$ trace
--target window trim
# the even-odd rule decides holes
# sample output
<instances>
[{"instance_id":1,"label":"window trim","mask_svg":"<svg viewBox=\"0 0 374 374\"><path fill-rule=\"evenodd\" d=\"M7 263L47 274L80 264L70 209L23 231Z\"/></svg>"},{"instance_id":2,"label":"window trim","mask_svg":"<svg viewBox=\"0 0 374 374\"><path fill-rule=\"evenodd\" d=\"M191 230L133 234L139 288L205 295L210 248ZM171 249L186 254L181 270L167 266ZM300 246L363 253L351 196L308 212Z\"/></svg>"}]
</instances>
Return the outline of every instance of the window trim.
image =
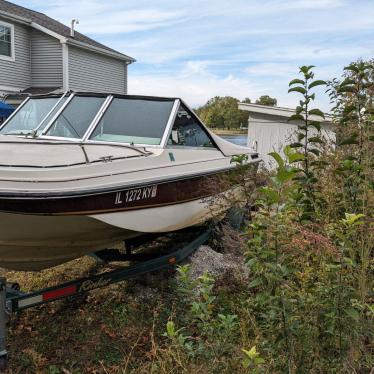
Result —
<instances>
[{"instance_id":1,"label":"window trim","mask_svg":"<svg viewBox=\"0 0 374 374\"><path fill-rule=\"evenodd\" d=\"M165 101L172 101L173 105L167 122L161 140L160 144L149 144L135 143L134 146L137 147L152 148L165 149L165 145L167 141L169 132L174 122L174 120L177 114L177 110L179 106L180 100L178 99L171 100L162 100ZM96 120L92 122L87 132L82 140L83 140L85 144L94 143L100 144L131 145L131 143L119 142L115 142L99 141L90 139L90 138L96 129L99 123L106 113L111 104L114 98L118 98L114 95L111 95L111 99L107 105L103 106L100 114ZM131 98L127 97L121 97L127 100L131 100ZM153 101L152 99L148 101Z\"/></svg>"},{"instance_id":2,"label":"window trim","mask_svg":"<svg viewBox=\"0 0 374 374\"><path fill-rule=\"evenodd\" d=\"M54 139L56 140L61 139L65 140L69 139L73 141L84 142L85 137L87 133L91 128L92 124L96 122L97 118L101 116L103 112L103 107L104 109L109 101L110 103L113 95L101 96L90 96L82 94L77 94L74 92L72 92L69 97L56 113L54 117L50 121L45 128L39 137L49 139ZM102 98L104 99L98 111L93 118L89 124L88 127L82 136L77 138L48 135L49 130L53 127L54 123L58 120L60 116L68 106L72 102L75 97L83 97Z\"/></svg>"},{"instance_id":3,"label":"window trim","mask_svg":"<svg viewBox=\"0 0 374 374\"><path fill-rule=\"evenodd\" d=\"M188 105L182 100L178 99L178 104L179 104L176 108L176 110L173 119L170 124L167 132L167 136L165 137L165 141L163 144L163 148L180 148L182 147L186 149L206 149L210 150L214 149L218 150L222 152L207 129L206 128L200 119ZM204 132L210 140L213 146L214 147L198 147L194 146L176 145L171 145L167 144L168 141L170 137L175 120L178 113L178 111L181 105L184 105L187 110L191 116L195 119Z\"/></svg>"},{"instance_id":4,"label":"window trim","mask_svg":"<svg viewBox=\"0 0 374 374\"><path fill-rule=\"evenodd\" d=\"M21 110L29 101L34 100L45 99L42 97L34 96L28 96L16 109L11 115L11 116L7 118L5 122L1 124L0 128L0 132L5 126L9 125L8 124L15 115L19 113ZM63 98L67 97L68 92L67 91L63 93L61 97L58 96L60 95L54 95L47 98L50 98L55 97L57 100L56 104L52 107L50 111L44 116L36 128L32 130L37 132L40 128L45 122L45 121L63 99ZM41 134L37 137L42 137L42 133L39 133ZM22 135L14 135L17 136L24 136ZM46 126L48 126L49 122L48 122Z\"/></svg>"},{"instance_id":5,"label":"window trim","mask_svg":"<svg viewBox=\"0 0 374 374\"><path fill-rule=\"evenodd\" d=\"M60 98L59 98L55 104L46 115L39 124L34 130L37 134L37 132L41 127L44 123L45 121L58 106L67 95L68 93L66 90ZM48 125L49 123L45 124Z\"/></svg>"},{"instance_id":6,"label":"window trim","mask_svg":"<svg viewBox=\"0 0 374 374\"><path fill-rule=\"evenodd\" d=\"M89 139L92 134L98 125L101 119L105 114L114 98L135 99L133 100L142 99L152 101L157 101L161 99L164 101L172 101L173 105L172 110L168 119L167 126L171 126L177 114L177 111L179 99L160 98L156 97L153 98L128 95L102 94L91 94L83 92L76 92L72 91L64 104L60 108L46 126L43 131L38 137L39 139L54 140L63 140L85 144L114 145L118 146L127 145L131 145L130 143L118 142L97 141ZM101 97L105 98L103 105L89 126L86 132L82 138L71 138L51 136L45 135L52 126L55 121L68 105L74 96L85 97ZM158 145L140 144L135 144L135 147L150 148L160 149L165 148L162 144ZM164 131L163 138L167 138ZM41 99L46 96L41 95Z\"/></svg>"},{"instance_id":7,"label":"window trim","mask_svg":"<svg viewBox=\"0 0 374 374\"><path fill-rule=\"evenodd\" d=\"M95 117L89 126L82 139L83 142L87 141L95 130L97 126L106 112L108 108L112 102L114 98L113 95L109 95L105 100L103 104Z\"/></svg>"},{"instance_id":8,"label":"window trim","mask_svg":"<svg viewBox=\"0 0 374 374\"><path fill-rule=\"evenodd\" d=\"M11 56L8 56L0 54L0 60L15 62L15 36L14 25L12 24L1 21L0 22L0 26L2 26L9 27L11 32Z\"/></svg>"},{"instance_id":9,"label":"window trim","mask_svg":"<svg viewBox=\"0 0 374 374\"><path fill-rule=\"evenodd\" d=\"M194 111L187 103L182 100L181 101L183 104L194 118L196 119L203 129L204 131L210 139L215 148L221 152L223 155L223 153L212 136L212 135L207 127L199 117Z\"/></svg>"},{"instance_id":10,"label":"window trim","mask_svg":"<svg viewBox=\"0 0 374 374\"><path fill-rule=\"evenodd\" d=\"M65 102L55 114L51 119L47 125L46 125L41 134L39 137L41 138L45 137L47 133L57 119L63 111L65 109L75 96L75 93L71 93L67 100Z\"/></svg>"},{"instance_id":11,"label":"window trim","mask_svg":"<svg viewBox=\"0 0 374 374\"><path fill-rule=\"evenodd\" d=\"M174 102L168 121L166 127L165 127L163 136L160 143L161 148L166 148L167 143L175 121L181 102L178 98Z\"/></svg>"},{"instance_id":12,"label":"window trim","mask_svg":"<svg viewBox=\"0 0 374 374\"><path fill-rule=\"evenodd\" d=\"M0 132L11 120L23 107L30 99L30 96L26 98L6 120L2 123L0 127Z\"/></svg>"},{"instance_id":13,"label":"window trim","mask_svg":"<svg viewBox=\"0 0 374 374\"><path fill-rule=\"evenodd\" d=\"M46 125L38 138L48 140L59 140L68 141L73 143L113 145L117 146L128 145L131 143L117 142L97 141L89 139L108 109L114 98L135 99L141 99L153 101L161 100L174 102L168 119L159 145L142 144L138 143L134 145L135 147L161 149L168 149L174 147L178 149L186 148L184 149L214 150L220 150L213 138L202 122L194 112L183 100L176 98L153 98L127 95L119 96L112 94L95 94L91 95L83 92L72 92L53 95L60 99L57 101L60 102L62 98L67 97L67 99ZM105 98L103 103L96 115L90 124L85 134L80 138L71 138L51 136L47 135L47 133L59 116L70 103L74 97L101 97ZM195 119L212 142L213 147L176 146L168 145L167 142L170 136L179 108L183 104L187 110ZM52 95L36 95L33 97L28 97L23 102L0 127L0 131L18 111L31 99L43 99ZM52 111L53 107L51 111L41 122L42 124Z\"/></svg>"},{"instance_id":14,"label":"window trim","mask_svg":"<svg viewBox=\"0 0 374 374\"><path fill-rule=\"evenodd\" d=\"M192 150L210 151L220 151L216 146L210 147L189 146L182 145L168 145L164 148L167 149L172 149L176 150L180 149L189 150L194 149Z\"/></svg>"}]
</instances>

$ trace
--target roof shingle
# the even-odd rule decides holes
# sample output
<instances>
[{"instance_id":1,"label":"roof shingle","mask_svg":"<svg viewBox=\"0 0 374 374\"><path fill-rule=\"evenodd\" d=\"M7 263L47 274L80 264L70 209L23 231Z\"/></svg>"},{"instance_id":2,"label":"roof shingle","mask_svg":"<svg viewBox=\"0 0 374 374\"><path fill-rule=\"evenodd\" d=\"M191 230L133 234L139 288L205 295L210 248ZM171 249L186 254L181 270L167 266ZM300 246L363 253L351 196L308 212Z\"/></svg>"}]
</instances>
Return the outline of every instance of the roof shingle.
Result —
<instances>
[{"instance_id":1,"label":"roof shingle","mask_svg":"<svg viewBox=\"0 0 374 374\"><path fill-rule=\"evenodd\" d=\"M75 31L73 39L70 35L70 28L56 20L42 13L28 9L18 5L12 3L5 0L0 0L0 12L2 11L10 14L16 16L21 17L36 23L66 38L71 40L75 40L97 48L99 48L128 57L121 53L98 42L76 31Z\"/></svg>"}]
</instances>

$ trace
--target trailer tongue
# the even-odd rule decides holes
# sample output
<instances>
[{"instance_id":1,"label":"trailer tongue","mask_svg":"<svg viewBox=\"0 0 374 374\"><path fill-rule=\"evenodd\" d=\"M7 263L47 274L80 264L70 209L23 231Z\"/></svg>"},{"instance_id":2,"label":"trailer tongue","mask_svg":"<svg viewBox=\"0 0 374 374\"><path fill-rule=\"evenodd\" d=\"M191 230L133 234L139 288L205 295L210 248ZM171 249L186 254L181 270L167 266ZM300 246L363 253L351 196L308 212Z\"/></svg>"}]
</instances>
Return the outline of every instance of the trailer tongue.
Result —
<instances>
[{"instance_id":1,"label":"trailer tongue","mask_svg":"<svg viewBox=\"0 0 374 374\"><path fill-rule=\"evenodd\" d=\"M208 239L211 233L210 229L206 230L192 231L191 229L182 231L176 235L186 235L187 230L192 239L180 249L172 248L158 256L153 253L134 253L130 250L123 254L118 253L114 250L102 251L95 254L100 259L106 262L111 261L129 261L138 263L118 269L93 276L74 280L55 286L28 293L21 291L18 283L7 283L6 278L0 277L0 371L5 370L7 366L8 354L6 347L6 324L11 314L22 310L86 292L128 279L137 276L151 272L166 269L173 269L175 265L183 261Z\"/></svg>"}]
</instances>

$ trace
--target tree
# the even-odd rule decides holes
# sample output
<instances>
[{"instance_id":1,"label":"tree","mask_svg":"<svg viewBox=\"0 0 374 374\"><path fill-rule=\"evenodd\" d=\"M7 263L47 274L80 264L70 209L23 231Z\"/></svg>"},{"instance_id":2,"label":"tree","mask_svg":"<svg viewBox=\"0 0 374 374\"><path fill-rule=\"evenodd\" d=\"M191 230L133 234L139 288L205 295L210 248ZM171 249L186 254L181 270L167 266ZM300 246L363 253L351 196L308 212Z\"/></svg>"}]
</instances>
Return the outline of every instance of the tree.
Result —
<instances>
[{"instance_id":1,"label":"tree","mask_svg":"<svg viewBox=\"0 0 374 374\"><path fill-rule=\"evenodd\" d=\"M257 99L255 103L260 105L271 106L273 106L272 107L277 105L277 99L275 98L273 98L268 95L264 95Z\"/></svg>"},{"instance_id":2,"label":"tree","mask_svg":"<svg viewBox=\"0 0 374 374\"><path fill-rule=\"evenodd\" d=\"M338 145L344 156L340 163L338 171L345 186L344 203L344 208L353 213L361 213L368 217L373 214L369 191L373 191L374 181L373 165L374 151L374 72L373 60L369 61L358 60L345 67L342 80L335 79L329 83L330 98L337 104L333 109L337 133Z\"/></svg>"},{"instance_id":3,"label":"tree","mask_svg":"<svg viewBox=\"0 0 374 374\"><path fill-rule=\"evenodd\" d=\"M196 112L199 116L205 123L208 127L219 128L239 128L247 125L249 113L238 109L238 105L240 101L235 98L230 96L222 97L217 96L207 101L205 105L197 109ZM248 98L245 100L249 100Z\"/></svg>"}]
</instances>

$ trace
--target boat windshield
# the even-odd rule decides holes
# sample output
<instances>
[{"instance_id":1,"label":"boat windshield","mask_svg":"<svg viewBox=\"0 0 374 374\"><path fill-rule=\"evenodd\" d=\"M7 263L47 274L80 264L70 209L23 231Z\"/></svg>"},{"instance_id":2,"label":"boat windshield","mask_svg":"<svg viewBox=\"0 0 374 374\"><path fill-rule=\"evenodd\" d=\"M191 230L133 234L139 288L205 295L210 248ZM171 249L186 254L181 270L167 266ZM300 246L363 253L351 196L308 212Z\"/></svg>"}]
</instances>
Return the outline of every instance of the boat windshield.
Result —
<instances>
[{"instance_id":1,"label":"boat windshield","mask_svg":"<svg viewBox=\"0 0 374 374\"><path fill-rule=\"evenodd\" d=\"M139 97L120 97L96 96L74 93L71 95L30 98L3 127L0 131L1 134L12 135L35 136L87 140L98 142L105 142L122 143L132 145L160 145L176 99L160 99ZM99 112L103 109L104 113Z\"/></svg>"},{"instance_id":2,"label":"boat windshield","mask_svg":"<svg viewBox=\"0 0 374 374\"><path fill-rule=\"evenodd\" d=\"M10 135L29 135L33 130L37 129L39 125L43 122L44 125L48 122L44 120L61 98L57 97L51 97L49 98L37 98L29 99L20 109L5 125L0 132L1 134Z\"/></svg>"},{"instance_id":3,"label":"boat windshield","mask_svg":"<svg viewBox=\"0 0 374 374\"><path fill-rule=\"evenodd\" d=\"M100 141L132 144L151 145L160 145L172 108L174 104L174 100L167 100L161 101L142 99L114 98L110 105L96 127L89 140Z\"/></svg>"},{"instance_id":4,"label":"boat windshield","mask_svg":"<svg viewBox=\"0 0 374 374\"><path fill-rule=\"evenodd\" d=\"M63 110L62 112L45 133L48 136L81 139L83 137L91 123L103 104L106 98L104 97L78 96L74 96L73 98Z\"/></svg>"}]
</instances>

